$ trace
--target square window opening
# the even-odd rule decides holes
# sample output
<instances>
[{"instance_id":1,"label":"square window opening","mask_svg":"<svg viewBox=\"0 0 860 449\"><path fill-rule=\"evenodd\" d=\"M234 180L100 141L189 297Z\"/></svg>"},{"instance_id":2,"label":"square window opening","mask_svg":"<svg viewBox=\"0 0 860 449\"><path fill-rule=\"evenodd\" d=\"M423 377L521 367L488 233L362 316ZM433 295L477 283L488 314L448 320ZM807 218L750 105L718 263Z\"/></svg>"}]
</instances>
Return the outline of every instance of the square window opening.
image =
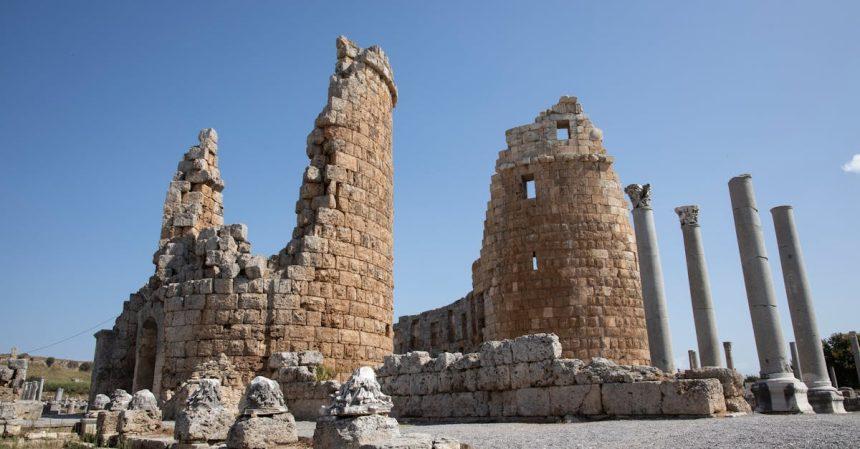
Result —
<instances>
[{"instance_id":1,"label":"square window opening","mask_svg":"<svg viewBox=\"0 0 860 449\"><path fill-rule=\"evenodd\" d=\"M570 140L570 129L568 121L557 121L556 124L556 136L557 140Z\"/></svg>"},{"instance_id":2,"label":"square window opening","mask_svg":"<svg viewBox=\"0 0 860 449\"><path fill-rule=\"evenodd\" d=\"M529 199L536 198L536 188L534 179L534 175L524 175L522 178L524 198Z\"/></svg>"}]
</instances>

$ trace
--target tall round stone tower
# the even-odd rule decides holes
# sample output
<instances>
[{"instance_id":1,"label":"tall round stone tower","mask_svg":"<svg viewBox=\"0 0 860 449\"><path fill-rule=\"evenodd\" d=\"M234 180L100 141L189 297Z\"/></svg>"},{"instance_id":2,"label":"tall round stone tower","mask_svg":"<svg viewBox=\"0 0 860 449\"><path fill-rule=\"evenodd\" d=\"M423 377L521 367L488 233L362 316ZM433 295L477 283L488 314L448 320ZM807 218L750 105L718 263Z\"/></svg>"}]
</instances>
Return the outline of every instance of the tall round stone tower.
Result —
<instances>
[{"instance_id":1,"label":"tall round stone tower","mask_svg":"<svg viewBox=\"0 0 860 449\"><path fill-rule=\"evenodd\" d=\"M559 103L537 116L535 123L511 129L506 132L507 149L500 152L491 181L491 197L487 210L482 248L479 260L473 266L474 295L483 297L483 340L510 338L535 332L551 332L559 334L565 357L586 358L600 355L622 363L649 364L649 353L634 234L619 179L612 168L613 158L607 155L602 143L602 132L592 124L575 97L562 97Z\"/></svg>"}]
</instances>

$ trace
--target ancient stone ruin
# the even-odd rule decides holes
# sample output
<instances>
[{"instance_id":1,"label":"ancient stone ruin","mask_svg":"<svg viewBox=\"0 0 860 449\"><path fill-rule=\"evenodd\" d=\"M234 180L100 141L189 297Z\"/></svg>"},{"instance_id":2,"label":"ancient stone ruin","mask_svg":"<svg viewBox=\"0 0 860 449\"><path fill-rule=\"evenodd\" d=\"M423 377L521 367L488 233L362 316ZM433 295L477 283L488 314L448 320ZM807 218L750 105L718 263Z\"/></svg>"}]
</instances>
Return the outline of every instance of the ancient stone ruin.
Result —
<instances>
[{"instance_id":1,"label":"ancient stone ruin","mask_svg":"<svg viewBox=\"0 0 860 449\"><path fill-rule=\"evenodd\" d=\"M308 163L296 204L297 224L280 254L267 257L253 254L247 228L240 224L224 225L222 192L225 186L218 163L218 134L210 128L199 132L198 143L186 152L168 188L158 249L153 258L155 273L141 289L130 295L112 329L98 332L90 399L116 389L152 391L160 400L170 400L199 365L225 354L235 368L243 385L267 369L268 356L276 352L315 350L324 355L327 368L342 378L359 366L377 364L393 350L393 274L392 230L393 220L392 111L398 98L392 71L383 50L375 46L364 49L343 37L337 39L337 64L330 80L328 100L307 140Z\"/></svg>"},{"instance_id":2,"label":"ancient stone ruin","mask_svg":"<svg viewBox=\"0 0 860 449\"><path fill-rule=\"evenodd\" d=\"M534 123L506 131L507 149L500 152L491 182L481 254L472 267L473 290L463 298L450 305L417 315L400 317L395 327L395 353L423 350L431 353L475 351L483 341L511 338L533 333L550 332L559 335L564 356L585 359L603 357L625 364L649 364L649 352L635 241L620 183L612 167L613 159L604 149L602 132L592 124L575 97L562 97L558 103L537 116Z\"/></svg>"}]
</instances>

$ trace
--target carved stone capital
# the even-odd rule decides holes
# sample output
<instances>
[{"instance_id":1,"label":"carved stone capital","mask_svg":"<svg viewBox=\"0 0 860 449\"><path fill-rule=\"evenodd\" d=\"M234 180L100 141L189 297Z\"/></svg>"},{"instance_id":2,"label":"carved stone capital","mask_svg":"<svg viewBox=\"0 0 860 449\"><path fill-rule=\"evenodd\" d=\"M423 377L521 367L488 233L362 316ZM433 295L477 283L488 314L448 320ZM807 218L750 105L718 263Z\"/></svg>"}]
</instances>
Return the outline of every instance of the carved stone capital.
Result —
<instances>
[{"instance_id":1,"label":"carved stone capital","mask_svg":"<svg viewBox=\"0 0 860 449\"><path fill-rule=\"evenodd\" d=\"M640 208L647 209L651 209L651 189L650 184L646 184L642 185L638 184L630 184L625 189L625 191L630 198L634 210L635 209Z\"/></svg>"},{"instance_id":2,"label":"carved stone capital","mask_svg":"<svg viewBox=\"0 0 860 449\"><path fill-rule=\"evenodd\" d=\"M698 221L699 207L696 205L688 205L686 206L682 206L675 208L675 212L678 214L681 226L698 226Z\"/></svg>"}]
</instances>

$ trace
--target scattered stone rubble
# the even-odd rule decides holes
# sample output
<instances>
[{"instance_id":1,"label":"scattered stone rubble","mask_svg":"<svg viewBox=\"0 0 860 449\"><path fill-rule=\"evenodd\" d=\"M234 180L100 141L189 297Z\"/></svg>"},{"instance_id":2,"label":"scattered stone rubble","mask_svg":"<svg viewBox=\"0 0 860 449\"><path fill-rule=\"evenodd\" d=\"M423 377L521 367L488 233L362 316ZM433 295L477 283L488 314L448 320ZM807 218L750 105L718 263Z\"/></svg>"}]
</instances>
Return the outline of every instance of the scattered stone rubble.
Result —
<instances>
[{"instance_id":1,"label":"scattered stone rubble","mask_svg":"<svg viewBox=\"0 0 860 449\"><path fill-rule=\"evenodd\" d=\"M416 433L401 435L397 419L387 416L394 406L390 397L382 393L373 369L369 367L361 367L355 371L350 379L344 383L334 396L331 405L322 410L323 415L317 422L313 439L314 449L378 449L389 448L412 449L459 449L461 444L446 438L435 439L429 435Z\"/></svg>"},{"instance_id":2,"label":"scattered stone rubble","mask_svg":"<svg viewBox=\"0 0 860 449\"><path fill-rule=\"evenodd\" d=\"M689 374L689 378L676 378L653 367L636 365L620 365L603 358L593 358L588 362L576 359L562 359L559 338L553 334L533 334L511 340L489 341L482 344L478 353L442 353L434 359L428 353L420 351L388 356L378 372L383 391L392 395L394 405L393 414L399 418L472 421L498 421L524 419L557 421L572 417L716 416L727 412L727 401L736 411L743 411L743 397L735 376L718 369ZM723 383L731 387L724 390Z\"/></svg>"},{"instance_id":3,"label":"scattered stone rubble","mask_svg":"<svg viewBox=\"0 0 860 449\"><path fill-rule=\"evenodd\" d=\"M294 447L298 439L294 417L289 412L285 404L283 395L277 382L262 376L257 376L249 385L241 405L242 413L229 430L226 444L229 449L281 449Z\"/></svg>"},{"instance_id":4,"label":"scattered stone rubble","mask_svg":"<svg viewBox=\"0 0 860 449\"><path fill-rule=\"evenodd\" d=\"M96 420L96 439L99 445L104 446L111 446L118 444L119 432L119 417L122 411L126 410L131 402L133 397L124 390L120 389L115 389L112 394L110 400L105 407L105 409L98 412Z\"/></svg>"},{"instance_id":5,"label":"scattered stone rubble","mask_svg":"<svg viewBox=\"0 0 860 449\"><path fill-rule=\"evenodd\" d=\"M27 377L28 364L28 360L15 357L10 357L0 363L0 401L11 401L19 398L24 383Z\"/></svg>"}]
</instances>

